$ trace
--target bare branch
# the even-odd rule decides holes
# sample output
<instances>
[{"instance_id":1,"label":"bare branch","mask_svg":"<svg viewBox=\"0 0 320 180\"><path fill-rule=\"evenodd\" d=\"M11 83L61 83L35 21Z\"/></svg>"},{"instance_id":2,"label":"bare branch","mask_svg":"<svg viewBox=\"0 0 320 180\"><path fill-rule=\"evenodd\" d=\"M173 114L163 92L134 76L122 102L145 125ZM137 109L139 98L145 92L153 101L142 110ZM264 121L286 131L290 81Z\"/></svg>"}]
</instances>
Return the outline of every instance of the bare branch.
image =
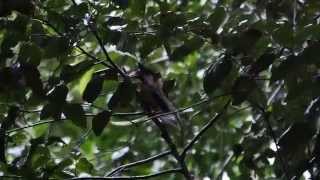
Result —
<instances>
[{"instance_id":1,"label":"bare branch","mask_svg":"<svg viewBox=\"0 0 320 180\"><path fill-rule=\"evenodd\" d=\"M172 152L170 151L166 151L161 153L145 159L134 162L128 164L122 165L116 168L110 172L105 175L107 177L112 176L116 173L122 171L131 167L137 166L151 162L157 159L161 158L170 154Z\"/></svg>"},{"instance_id":2,"label":"bare branch","mask_svg":"<svg viewBox=\"0 0 320 180\"><path fill-rule=\"evenodd\" d=\"M158 173L151 174L147 175L135 176L125 176L107 177L78 177L66 179L69 180L102 180L115 180L119 179L124 180L143 179L147 179L156 177L168 174L177 173L181 173L182 171L181 167L176 169L172 169L158 172Z\"/></svg>"},{"instance_id":3,"label":"bare branch","mask_svg":"<svg viewBox=\"0 0 320 180\"><path fill-rule=\"evenodd\" d=\"M191 141L189 144L187 144L180 156L184 158L186 155L187 151L189 151L192 147L205 132L220 118L224 113L227 109L231 102L231 100L229 100L220 112L214 117L210 120L209 121L199 132Z\"/></svg>"}]
</instances>

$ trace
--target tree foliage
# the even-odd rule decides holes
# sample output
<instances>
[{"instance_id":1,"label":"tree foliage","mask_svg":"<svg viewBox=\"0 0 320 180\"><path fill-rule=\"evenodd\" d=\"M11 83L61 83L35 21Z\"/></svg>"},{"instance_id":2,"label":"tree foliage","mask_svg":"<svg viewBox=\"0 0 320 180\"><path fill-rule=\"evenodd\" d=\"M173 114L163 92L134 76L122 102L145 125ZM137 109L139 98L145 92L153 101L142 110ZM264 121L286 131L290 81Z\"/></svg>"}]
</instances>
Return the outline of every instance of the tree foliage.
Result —
<instances>
[{"instance_id":1,"label":"tree foliage","mask_svg":"<svg viewBox=\"0 0 320 180\"><path fill-rule=\"evenodd\" d=\"M167 0L0 0L0 174L2 178L25 179L77 179L93 177L104 179L223 179L227 178L234 179L320 179L319 91L320 9L320 0L219 0L213 1Z\"/></svg>"}]
</instances>

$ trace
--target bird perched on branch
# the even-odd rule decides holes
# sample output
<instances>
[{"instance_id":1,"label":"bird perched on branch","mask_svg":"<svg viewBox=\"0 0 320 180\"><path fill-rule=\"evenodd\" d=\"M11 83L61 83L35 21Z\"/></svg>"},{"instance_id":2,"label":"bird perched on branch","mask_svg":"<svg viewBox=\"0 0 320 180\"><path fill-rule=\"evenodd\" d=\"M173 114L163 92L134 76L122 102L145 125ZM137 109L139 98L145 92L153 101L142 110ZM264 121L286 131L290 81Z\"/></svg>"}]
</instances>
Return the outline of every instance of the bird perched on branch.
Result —
<instances>
[{"instance_id":1,"label":"bird perched on branch","mask_svg":"<svg viewBox=\"0 0 320 180\"><path fill-rule=\"evenodd\" d=\"M172 102L168 98L166 94L163 90L163 82L160 73L153 72L152 70L147 68L139 63L138 69L133 76L140 80L140 83L138 83L137 92L137 97L140 102L142 107L150 117L161 114L166 114L156 118L158 121L164 125L175 126L176 128L179 123L180 118L178 113ZM169 114L164 113L174 112Z\"/></svg>"}]
</instances>

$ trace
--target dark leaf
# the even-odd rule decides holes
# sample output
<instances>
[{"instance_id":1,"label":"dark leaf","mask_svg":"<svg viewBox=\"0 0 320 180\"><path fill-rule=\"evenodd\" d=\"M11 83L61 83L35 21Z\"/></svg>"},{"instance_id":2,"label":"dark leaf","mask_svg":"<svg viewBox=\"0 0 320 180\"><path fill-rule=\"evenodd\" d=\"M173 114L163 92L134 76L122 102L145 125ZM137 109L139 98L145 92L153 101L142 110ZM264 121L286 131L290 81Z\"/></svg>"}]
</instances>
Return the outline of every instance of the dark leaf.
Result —
<instances>
[{"instance_id":1,"label":"dark leaf","mask_svg":"<svg viewBox=\"0 0 320 180\"><path fill-rule=\"evenodd\" d=\"M273 36L276 41L281 45L288 48L292 48L294 45L294 34L293 27L288 23L286 23L282 25L275 31Z\"/></svg>"},{"instance_id":2,"label":"dark leaf","mask_svg":"<svg viewBox=\"0 0 320 180\"><path fill-rule=\"evenodd\" d=\"M259 58L257 61L252 64L249 70L249 74L254 75L256 75L262 71L267 69L274 61L277 57L275 54L271 53L266 53L264 54L260 57Z\"/></svg>"},{"instance_id":3,"label":"dark leaf","mask_svg":"<svg viewBox=\"0 0 320 180\"><path fill-rule=\"evenodd\" d=\"M139 49L140 52L142 57L147 57L149 54L162 45L162 41L160 37L159 39L159 36L153 35L147 35L145 36L140 38L141 43L142 41L142 45Z\"/></svg>"},{"instance_id":4,"label":"dark leaf","mask_svg":"<svg viewBox=\"0 0 320 180\"><path fill-rule=\"evenodd\" d=\"M116 70L112 69L108 69L104 71L104 78L107 80L118 80L118 72Z\"/></svg>"},{"instance_id":5,"label":"dark leaf","mask_svg":"<svg viewBox=\"0 0 320 180\"><path fill-rule=\"evenodd\" d=\"M69 54L70 46L70 40L66 38L62 37L49 37L46 44L47 44L45 48L45 52L44 54L46 58L51 58L65 56L68 52Z\"/></svg>"},{"instance_id":6,"label":"dark leaf","mask_svg":"<svg viewBox=\"0 0 320 180\"><path fill-rule=\"evenodd\" d=\"M71 6L68 10L63 13L65 14L63 15L68 16L72 18L78 19L79 21L83 18L85 17L85 16L88 12L88 7L87 3L81 2L83 3L79 3L81 4Z\"/></svg>"},{"instance_id":7,"label":"dark leaf","mask_svg":"<svg viewBox=\"0 0 320 180\"><path fill-rule=\"evenodd\" d=\"M53 103L60 104L64 103L65 102L69 89L68 91L68 87L62 84L57 86L56 86L52 92L48 95L49 100Z\"/></svg>"},{"instance_id":8,"label":"dark leaf","mask_svg":"<svg viewBox=\"0 0 320 180\"><path fill-rule=\"evenodd\" d=\"M200 48L201 48L204 43L204 42L201 38L197 37L193 37L192 39L189 39L184 42L184 44L178 47L174 50L170 56L170 60L172 61L176 61L183 60L184 57L190 54L196 50Z\"/></svg>"},{"instance_id":9,"label":"dark leaf","mask_svg":"<svg viewBox=\"0 0 320 180\"><path fill-rule=\"evenodd\" d=\"M122 37L123 36L121 31L119 30L112 30L108 28L107 28L102 32L101 33L101 34L103 38L103 42L105 43L109 43L113 45L117 45L121 39Z\"/></svg>"},{"instance_id":10,"label":"dark leaf","mask_svg":"<svg viewBox=\"0 0 320 180\"><path fill-rule=\"evenodd\" d=\"M41 120L45 119L50 118L50 117L55 119L58 120L61 118L62 106L60 104L52 103L48 103L50 104L45 105L41 111L40 116L40 118Z\"/></svg>"},{"instance_id":11,"label":"dark leaf","mask_svg":"<svg viewBox=\"0 0 320 180\"><path fill-rule=\"evenodd\" d=\"M134 15L143 17L144 13L145 15L146 4L147 0L131 0L129 1L130 3L130 8L132 11L132 12Z\"/></svg>"},{"instance_id":12,"label":"dark leaf","mask_svg":"<svg viewBox=\"0 0 320 180\"><path fill-rule=\"evenodd\" d=\"M23 63L21 66L26 81L26 85L30 87L32 89L33 93L39 96L40 97L44 97L45 93L44 91L42 82L40 78L40 73L36 66L33 65L28 63Z\"/></svg>"},{"instance_id":13,"label":"dark leaf","mask_svg":"<svg viewBox=\"0 0 320 180\"><path fill-rule=\"evenodd\" d=\"M286 157L289 160L291 160L301 153L303 153L308 143L316 132L316 129L313 123L302 121L304 122L298 122L294 123L291 127L282 134L279 139L278 144L280 147L280 151L281 155ZM299 142L299 144L296 143Z\"/></svg>"},{"instance_id":14,"label":"dark leaf","mask_svg":"<svg viewBox=\"0 0 320 180\"><path fill-rule=\"evenodd\" d=\"M66 82L69 82L80 77L81 75L91 68L94 64L92 61L85 60L75 65L67 65L63 67L60 74L60 78Z\"/></svg>"},{"instance_id":15,"label":"dark leaf","mask_svg":"<svg viewBox=\"0 0 320 180\"><path fill-rule=\"evenodd\" d=\"M227 14L226 13L224 8L222 7L217 7L214 11L208 18L209 24L210 22L211 30L214 32L216 32L224 21L226 17Z\"/></svg>"},{"instance_id":16,"label":"dark leaf","mask_svg":"<svg viewBox=\"0 0 320 180\"><path fill-rule=\"evenodd\" d=\"M6 164L6 158L5 154L6 150L5 143L6 145L6 137L5 139L6 134L5 129L1 127L0 130L0 162L1 162L5 164Z\"/></svg>"},{"instance_id":17,"label":"dark leaf","mask_svg":"<svg viewBox=\"0 0 320 180\"><path fill-rule=\"evenodd\" d=\"M284 79L291 75L295 73L296 75L297 69L299 69L303 63L298 56L291 55L278 66L272 66L272 70L271 81L272 82L282 79Z\"/></svg>"},{"instance_id":18,"label":"dark leaf","mask_svg":"<svg viewBox=\"0 0 320 180\"><path fill-rule=\"evenodd\" d=\"M27 62L37 66L40 62L42 57L42 52L40 48L36 45L32 43L23 43L20 48L19 55L19 61L22 62L26 63Z\"/></svg>"},{"instance_id":19,"label":"dark leaf","mask_svg":"<svg viewBox=\"0 0 320 180\"><path fill-rule=\"evenodd\" d=\"M83 95L83 100L88 101L86 102L92 103L99 95L102 89L104 78L100 76L95 76L90 80L85 89Z\"/></svg>"},{"instance_id":20,"label":"dark leaf","mask_svg":"<svg viewBox=\"0 0 320 180\"><path fill-rule=\"evenodd\" d=\"M238 157L240 156L244 149L243 148L241 144L237 144L233 145L233 149L232 147L235 156Z\"/></svg>"},{"instance_id":21,"label":"dark leaf","mask_svg":"<svg viewBox=\"0 0 320 180\"><path fill-rule=\"evenodd\" d=\"M129 4L129 0L113 0L114 4L120 6L120 8L124 9L128 8Z\"/></svg>"},{"instance_id":22,"label":"dark leaf","mask_svg":"<svg viewBox=\"0 0 320 180\"><path fill-rule=\"evenodd\" d=\"M110 120L111 114L113 114L109 111L103 111L99 113L93 118L92 123L92 128L94 132L97 136L100 136L104 129L107 125Z\"/></svg>"},{"instance_id":23,"label":"dark leaf","mask_svg":"<svg viewBox=\"0 0 320 180\"><path fill-rule=\"evenodd\" d=\"M167 96L172 89L173 91L174 85L175 87L176 80L172 79L168 79L170 80L165 80L163 83L163 88L162 86L163 91Z\"/></svg>"},{"instance_id":24,"label":"dark leaf","mask_svg":"<svg viewBox=\"0 0 320 180\"><path fill-rule=\"evenodd\" d=\"M106 23L107 25L112 26L119 26L124 25L126 24L125 19L124 19L120 17L112 17L108 18L108 19Z\"/></svg>"},{"instance_id":25,"label":"dark leaf","mask_svg":"<svg viewBox=\"0 0 320 180\"><path fill-rule=\"evenodd\" d=\"M117 89L111 98L108 103L108 107L112 110L117 109L115 108L120 108L120 106L128 106L132 99L134 98L135 94L135 85L128 81L123 81L125 82L120 83Z\"/></svg>"},{"instance_id":26,"label":"dark leaf","mask_svg":"<svg viewBox=\"0 0 320 180\"><path fill-rule=\"evenodd\" d=\"M61 137L53 136L52 136L48 138L46 145L51 145L55 143L59 143L66 144L62 139Z\"/></svg>"},{"instance_id":27,"label":"dark leaf","mask_svg":"<svg viewBox=\"0 0 320 180\"><path fill-rule=\"evenodd\" d=\"M76 125L82 128L86 128L87 123L86 120L85 113L81 105L81 104L74 103L68 104L70 103L66 104L65 104L63 108L63 112L67 119L69 119Z\"/></svg>"},{"instance_id":28,"label":"dark leaf","mask_svg":"<svg viewBox=\"0 0 320 180\"><path fill-rule=\"evenodd\" d=\"M315 148L314 147L313 153L318 160L320 159L320 134L318 133L316 137Z\"/></svg>"},{"instance_id":29,"label":"dark leaf","mask_svg":"<svg viewBox=\"0 0 320 180\"><path fill-rule=\"evenodd\" d=\"M251 77L247 76L240 76L236 81L234 84L232 88L232 92L233 102L232 104L236 105L240 105L243 101L247 99L250 93L254 91L257 86L255 82Z\"/></svg>"},{"instance_id":30,"label":"dark leaf","mask_svg":"<svg viewBox=\"0 0 320 180\"><path fill-rule=\"evenodd\" d=\"M245 0L236 0L232 1L232 8L235 9L239 8L243 2L247 1Z\"/></svg>"},{"instance_id":31,"label":"dark leaf","mask_svg":"<svg viewBox=\"0 0 320 180\"><path fill-rule=\"evenodd\" d=\"M204 77L203 83L203 87L206 93L208 94L212 94L221 84L230 72L231 72L232 68L232 62L229 57L228 58L227 56L222 59L218 60L219 61L215 63L210 65L208 69L206 71Z\"/></svg>"},{"instance_id":32,"label":"dark leaf","mask_svg":"<svg viewBox=\"0 0 320 180\"><path fill-rule=\"evenodd\" d=\"M259 40L262 36L263 34L260 30L252 28L250 28L238 34L230 34L222 36L222 45L227 48L230 49L231 49L237 54L241 53L246 54L250 53L254 48Z\"/></svg>"},{"instance_id":33,"label":"dark leaf","mask_svg":"<svg viewBox=\"0 0 320 180\"><path fill-rule=\"evenodd\" d=\"M311 64L320 65L319 51L320 47L320 43L318 42L310 42L308 47L304 49L304 50L301 55L301 57L305 62L306 63Z\"/></svg>"},{"instance_id":34,"label":"dark leaf","mask_svg":"<svg viewBox=\"0 0 320 180\"><path fill-rule=\"evenodd\" d=\"M249 29L241 33L240 36L237 49L238 49L242 52L250 52L255 46L258 41L262 36L263 34L260 30L252 28Z\"/></svg>"}]
</instances>

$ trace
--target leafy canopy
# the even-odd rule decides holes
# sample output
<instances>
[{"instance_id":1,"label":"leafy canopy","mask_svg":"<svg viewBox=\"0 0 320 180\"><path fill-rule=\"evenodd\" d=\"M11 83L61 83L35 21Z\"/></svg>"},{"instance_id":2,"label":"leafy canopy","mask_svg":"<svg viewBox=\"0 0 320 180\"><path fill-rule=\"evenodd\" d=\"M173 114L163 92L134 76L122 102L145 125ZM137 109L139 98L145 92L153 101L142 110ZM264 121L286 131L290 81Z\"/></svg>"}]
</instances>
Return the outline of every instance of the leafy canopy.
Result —
<instances>
[{"instance_id":1,"label":"leafy canopy","mask_svg":"<svg viewBox=\"0 0 320 180\"><path fill-rule=\"evenodd\" d=\"M107 179L113 178L136 179L150 178L159 179L219 179L223 177L233 179L278 179L305 178L320 179L320 139L318 122L320 99L319 69L320 31L319 19L320 1L286 0L220 0L214 1L162 0L1 0L0 5L0 168L1 178L31 179L64 179L96 176Z\"/></svg>"}]
</instances>

